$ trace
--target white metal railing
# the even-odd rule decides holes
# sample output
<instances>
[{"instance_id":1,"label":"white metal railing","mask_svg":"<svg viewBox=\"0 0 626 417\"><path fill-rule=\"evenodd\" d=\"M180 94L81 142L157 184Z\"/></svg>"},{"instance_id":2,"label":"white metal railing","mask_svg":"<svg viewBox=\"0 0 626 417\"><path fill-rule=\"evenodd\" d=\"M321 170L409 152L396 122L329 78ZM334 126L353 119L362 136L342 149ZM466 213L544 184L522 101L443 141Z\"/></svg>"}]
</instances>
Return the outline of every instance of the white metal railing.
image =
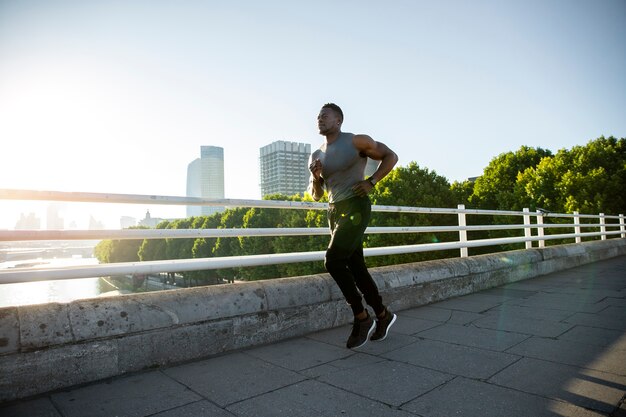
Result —
<instances>
[{"instance_id":1,"label":"white metal railing","mask_svg":"<svg viewBox=\"0 0 626 417\"><path fill-rule=\"evenodd\" d=\"M369 227L365 233L413 233L458 232L459 241L371 248L364 249L365 256L376 256L459 249L461 258L468 256L468 248L524 243L526 248L533 248L533 242L538 242L538 247L544 247L547 240L570 239L581 242L583 237L605 237L618 235L622 238L626 238L624 215L614 216L602 214L596 215L575 213L570 214L522 211L509 211L466 209L462 204L455 208L435 208L373 205L371 211L378 212L429 214L452 214L458 217L458 226L373 227ZM324 251L304 252L173 260L117 263L88 266L56 268L28 268L0 271L0 283L10 283L131 274L151 274L163 272L179 272L324 260ZM0 230L0 242L21 241L120 239L205 238L228 237L322 235L329 234L328 228L245 228L241 229L136 229L112 230ZM0 200L41 200L50 201L171 205L191 205L322 210L328 207L327 203L262 200L206 199L190 197L65 192L0 189ZM499 225L467 225L467 215L489 215L521 217L522 223ZM515 237L469 240L467 231L524 230L524 236ZM547 218L573 218L572 224L545 224ZM574 233L546 234L544 230L557 228L574 229ZM597 220L597 223L580 223L583 218ZM584 233L582 229L595 229ZM532 223L533 216L537 221Z\"/></svg>"}]
</instances>

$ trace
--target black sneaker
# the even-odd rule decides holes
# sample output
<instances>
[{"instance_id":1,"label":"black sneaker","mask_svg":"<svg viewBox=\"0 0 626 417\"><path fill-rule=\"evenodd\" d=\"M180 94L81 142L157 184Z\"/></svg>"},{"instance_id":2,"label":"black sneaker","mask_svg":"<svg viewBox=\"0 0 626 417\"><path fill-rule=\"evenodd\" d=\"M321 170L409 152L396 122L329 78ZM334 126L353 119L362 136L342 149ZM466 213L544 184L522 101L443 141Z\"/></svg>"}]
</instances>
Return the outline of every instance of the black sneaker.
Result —
<instances>
[{"instance_id":1,"label":"black sneaker","mask_svg":"<svg viewBox=\"0 0 626 417\"><path fill-rule=\"evenodd\" d=\"M376 325L369 313L367 318L361 321L355 318L352 331L347 341L346 347L351 349L360 347L366 344L370 336L375 329Z\"/></svg>"},{"instance_id":2,"label":"black sneaker","mask_svg":"<svg viewBox=\"0 0 626 417\"><path fill-rule=\"evenodd\" d=\"M384 317L376 320L376 329L371 338L372 341L381 341L385 339L391 326L394 324L397 318L396 314L392 313L386 309Z\"/></svg>"}]
</instances>

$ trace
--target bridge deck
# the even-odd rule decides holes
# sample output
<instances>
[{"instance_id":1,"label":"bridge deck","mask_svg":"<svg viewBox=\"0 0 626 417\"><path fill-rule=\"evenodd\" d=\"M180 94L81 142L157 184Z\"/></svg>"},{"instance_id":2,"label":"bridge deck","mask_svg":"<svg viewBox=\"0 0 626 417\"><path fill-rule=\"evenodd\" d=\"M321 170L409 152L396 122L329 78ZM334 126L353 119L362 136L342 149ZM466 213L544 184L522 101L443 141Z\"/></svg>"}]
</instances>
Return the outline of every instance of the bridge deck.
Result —
<instances>
[{"instance_id":1,"label":"bridge deck","mask_svg":"<svg viewBox=\"0 0 626 417\"><path fill-rule=\"evenodd\" d=\"M407 416L613 416L626 415L626 406L622 403L626 390L626 257L620 257L399 313L399 318L386 341L369 343L356 352L343 348L349 330L347 326L261 347L253 348L178 366L139 373L0 406L1 416L153 416L164 417L289 416Z\"/></svg>"}]
</instances>

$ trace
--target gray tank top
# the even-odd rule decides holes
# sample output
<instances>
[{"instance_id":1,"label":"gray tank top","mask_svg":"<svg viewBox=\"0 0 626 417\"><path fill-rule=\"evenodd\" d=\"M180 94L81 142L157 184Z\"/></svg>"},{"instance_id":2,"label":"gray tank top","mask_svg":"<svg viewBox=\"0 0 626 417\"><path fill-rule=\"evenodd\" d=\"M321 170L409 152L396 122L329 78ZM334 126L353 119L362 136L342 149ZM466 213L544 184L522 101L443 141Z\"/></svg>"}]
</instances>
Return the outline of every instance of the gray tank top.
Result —
<instances>
[{"instance_id":1,"label":"gray tank top","mask_svg":"<svg viewBox=\"0 0 626 417\"><path fill-rule=\"evenodd\" d=\"M335 203L355 196L356 194L352 191L352 187L358 182L364 180L364 173L367 161L367 156L361 156L358 150L354 147L353 142L354 134L350 133L342 132L337 140L330 144L325 143L321 145L319 149L313 152L311 156L311 160L320 159L322 166L322 176L327 191L330 203Z\"/></svg>"}]
</instances>

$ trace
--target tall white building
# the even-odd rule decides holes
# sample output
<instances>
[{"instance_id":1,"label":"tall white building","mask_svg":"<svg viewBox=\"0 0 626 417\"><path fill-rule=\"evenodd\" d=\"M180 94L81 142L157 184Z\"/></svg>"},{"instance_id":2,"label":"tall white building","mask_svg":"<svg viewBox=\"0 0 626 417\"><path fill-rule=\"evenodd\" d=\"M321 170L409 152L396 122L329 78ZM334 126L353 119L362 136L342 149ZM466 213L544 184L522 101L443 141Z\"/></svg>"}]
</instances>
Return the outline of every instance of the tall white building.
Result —
<instances>
[{"instance_id":1,"label":"tall white building","mask_svg":"<svg viewBox=\"0 0 626 417\"><path fill-rule=\"evenodd\" d=\"M197 197L211 199L224 199L224 155L222 147L210 146L201 146L201 157L193 161L188 165L187 172L187 190L186 195L189 197ZM193 216L208 215L223 211L225 207L207 206L187 206L187 217Z\"/></svg>"},{"instance_id":2,"label":"tall white building","mask_svg":"<svg viewBox=\"0 0 626 417\"><path fill-rule=\"evenodd\" d=\"M296 194L303 194L307 189L309 177L308 160L311 153L311 145L303 143L282 141L277 141L260 148L260 158L261 192L262 196L278 193L289 196Z\"/></svg>"},{"instance_id":3,"label":"tall white building","mask_svg":"<svg viewBox=\"0 0 626 417\"><path fill-rule=\"evenodd\" d=\"M46 225L47 230L57 230L64 229L64 220L59 214L61 206L57 204L49 204L47 208Z\"/></svg>"}]
</instances>

